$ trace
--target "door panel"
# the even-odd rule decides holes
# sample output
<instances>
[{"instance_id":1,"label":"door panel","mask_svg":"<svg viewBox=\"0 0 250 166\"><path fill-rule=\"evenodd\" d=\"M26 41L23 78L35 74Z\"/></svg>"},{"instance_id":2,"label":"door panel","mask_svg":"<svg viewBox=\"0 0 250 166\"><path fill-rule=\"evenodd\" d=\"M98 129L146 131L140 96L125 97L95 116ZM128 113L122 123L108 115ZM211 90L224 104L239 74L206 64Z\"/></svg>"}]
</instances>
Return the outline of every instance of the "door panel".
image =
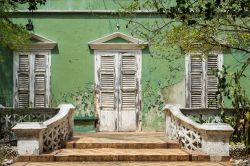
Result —
<instances>
[{"instance_id":1,"label":"door panel","mask_svg":"<svg viewBox=\"0 0 250 166\"><path fill-rule=\"evenodd\" d=\"M111 131L109 132L115 131L117 130L117 126L116 123L117 123L116 119L117 115L115 111L109 111L101 110L100 113L100 129L98 130L103 131Z\"/></svg>"},{"instance_id":2,"label":"door panel","mask_svg":"<svg viewBox=\"0 0 250 166\"><path fill-rule=\"evenodd\" d=\"M99 59L100 57L100 66L98 70L99 85L99 89L100 93L99 100L100 121L100 131L116 131L117 126L116 123L117 111L116 91L116 76L115 72L116 57L114 53L101 53Z\"/></svg>"},{"instance_id":3,"label":"door panel","mask_svg":"<svg viewBox=\"0 0 250 166\"><path fill-rule=\"evenodd\" d=\"M119 131L135 131L137 127L136 126L136 114L137 108L136 106L137 100L136 100L138 92L137 86L136 86L138 81L137 78L137 62L135 53L120 53L120 59L121 65L120 75L121 79L120 84L120 91L119 95L120 99L119 108Z\"/></svg>"}]
</instances>

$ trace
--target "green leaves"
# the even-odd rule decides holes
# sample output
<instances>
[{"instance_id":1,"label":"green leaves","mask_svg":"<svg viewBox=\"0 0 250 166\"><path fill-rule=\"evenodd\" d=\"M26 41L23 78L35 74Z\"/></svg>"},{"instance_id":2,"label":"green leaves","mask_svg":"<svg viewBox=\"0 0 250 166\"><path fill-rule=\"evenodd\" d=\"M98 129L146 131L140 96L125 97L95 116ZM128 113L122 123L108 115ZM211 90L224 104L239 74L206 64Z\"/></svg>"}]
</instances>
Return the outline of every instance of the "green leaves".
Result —
<instances>
[{"instance_id":1,"label":"green leaves","mask_svg":"<svg viewBox=\"0 0 250 166\"><path fill-rule=\"evenodd\" d=\"M221 111L221 117L225 123L229 123L234 129L235 130L231 138L235 143L239 142L243 142L246 146L250 147L250 142L248 132L245 132L250 130L250 120L248 115L250 110L250 101L244 89L241 85L241 80L244 76L244 72L246 68L249 64L247 60L242 66L240 70L235 72L229 73L228 71L229 67L223 66L223 70L219 72L218 76L218 90L217 92L219 100L218 101L219 108ZM230 100L232 105L235 110L234 109L233 117L230 118L225 116L224 107L224 97L225 97Z\"/></svg>"},{"instance_id":2,"label":"green leaves","mask_svg":"<svg viewBox=\"0 0 250 166\"><path fill-rule=\"evenodd\" d=\"M46 1L47 0L1 0L0 3L0 46L8 48L11 50L15 50L26 49L26 47L29 41L30 36L23 25L15 24L9 19L9 14L10 16L11 11L16 10L17 6L20 4L25 4L27 3L29 7L27 8L30 10L36 10L38 5L44 5ZM3 58L1 58L1 51L0 53L0 64L3 60Z\"/></svg>"}]
</instances>

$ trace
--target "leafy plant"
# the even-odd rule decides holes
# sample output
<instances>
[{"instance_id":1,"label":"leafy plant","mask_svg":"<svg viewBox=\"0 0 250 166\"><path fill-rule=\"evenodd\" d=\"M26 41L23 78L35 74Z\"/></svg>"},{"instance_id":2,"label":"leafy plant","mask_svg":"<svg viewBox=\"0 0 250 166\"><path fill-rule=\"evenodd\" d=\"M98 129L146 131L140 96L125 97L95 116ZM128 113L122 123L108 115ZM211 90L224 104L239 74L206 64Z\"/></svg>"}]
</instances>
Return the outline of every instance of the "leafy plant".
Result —
<instances>
[{"instance_id":1,"label":"leafy plant","mask_svg":"<svg viewBox=\"0 0 250 166\"><path fill-rule=\"evenodd\" d=\"M231 138L233 142L238 143L244 143L249 149L250 147L250 101L247 95L245 90L242 86L241 84L241 80L245 77L244 72L248 66L250 62L249 58L243 65L239 71L233 72L232 73L228 72L229 67L223 66L223 70L218 72L217 76L219 81L218 84L218 89L217 93L218 97L218 103L219 109L221 112L221 116L222 120L226 123L228 123L235 129ZM233 116L234 117L227 117L225 116L224 105L224 99L226 98L231 101L231 103L234 109Z\"/></svg>"}]
</instances>

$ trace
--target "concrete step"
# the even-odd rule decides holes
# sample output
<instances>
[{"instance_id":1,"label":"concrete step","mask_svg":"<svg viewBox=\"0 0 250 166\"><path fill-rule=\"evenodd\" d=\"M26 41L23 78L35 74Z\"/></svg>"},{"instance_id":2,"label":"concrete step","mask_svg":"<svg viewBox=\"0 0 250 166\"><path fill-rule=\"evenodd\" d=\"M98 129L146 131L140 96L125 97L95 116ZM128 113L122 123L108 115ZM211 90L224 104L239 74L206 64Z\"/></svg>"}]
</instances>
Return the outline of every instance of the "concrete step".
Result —
<instances>
[{"instance_id":1,"label":"concrete step","mask_svg":"<svg viewBox=\"0 0 250 166\"><path fill-rule=\"evenodd\" d=\"M98 133L80 133L76 134L75 138L70 141L69 140L66 144L66 148L86 149L87 148L110 148L131 149L156 149L165 148L163 149L170 148L180 148L180 144L176 142L171 140L167 140L164 134L165 133L126 133L128 132L120 133L109 133L100 132Z\"/></svg>"},{"instance_id":2,"label":"concrete step","mask_svg":"<svg viewBox=\"0 0 250 166\"><path fill-rule=\"evenodd\" d=\"M228 162L195 162L187 161L169 162L164 161L162 162L18 162L11 165L14 166L227 166L231 164Z\"/></svg>"},{"instance_id":3,"label":"concrete step","mask_svg":"<svg viewBox=\"0 0 250 166\"><path fill-rule=\"evenodd\" d=\"M200 152L191 152L180 149L127 149L105 148L101 148L99 149L63 149L55 151L51 153L34 156L19 156L18 161L21 162L50 162L54 161L61 162L59 161L66 162L79 162L86 161L97 162L120 161L210 161L210 157L207 155Z\"/></svg>"},{"instance_id":4,"label":"concrete step","mask_svg":"<svg viewBox=\"0 0 250 166\"><path fill-rule=\"evenodd\" d=\"M177 142L172 141L162 142L144 142L126 141L118 141L114 140L111 142L89 142L85 142L85 140L79 139L80 140L75 139L66 143L66 148L69 149L75 148L78 149L84 149L103 148L109 148L128 149L161 149L172 148L176 149L181 147L180 146Z\"/></svg>"},{"instance_id":5,"label":"concrete step","mask_svg":"<svg viewBox=\"0 0 250 166\"><path fill-rule=\"evenodd\" d=\"M55 155L55 160L58 161L189 161L189 154L185 152L180 149L122 149L106 148L103 148L99 149L64 149L60 152Z\"/></svg>"}]
</instances>

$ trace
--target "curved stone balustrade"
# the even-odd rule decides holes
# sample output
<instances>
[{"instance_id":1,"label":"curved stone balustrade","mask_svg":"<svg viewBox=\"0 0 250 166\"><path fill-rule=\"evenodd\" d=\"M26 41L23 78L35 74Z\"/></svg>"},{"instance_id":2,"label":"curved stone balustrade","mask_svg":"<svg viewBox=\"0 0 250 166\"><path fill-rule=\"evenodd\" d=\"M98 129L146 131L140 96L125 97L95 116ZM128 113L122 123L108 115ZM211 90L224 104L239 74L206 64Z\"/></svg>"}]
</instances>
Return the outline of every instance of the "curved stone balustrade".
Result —
<instances>
[{"instance_id":1,"label":"curved stone balustrade","mask_svg":"<svg viewBox=\"0 0 250 166\"><path fill-rule=\"evenodd\" d=\"M208 123L200 124L195 122L189 118L184 115L180 110L181 106L179 105L166 105L164 108L166 119L166 134L169 139L175 140L179 142L185 149L194 150L198 150L208 154L211 156L229 156L229 139L234 129L230 125L223 123Z\"/></svg>"},{"instance_id":2,"label":"curved stone balustrade","mask_svg":"<svg viewBox=\"0 0 250 166\"><path fill-rule=\"evenodd\" d=\"M16 137L14 133L11 129L18 123L25 122L43 122L51 118L57 114L59 110L58 108L9 108L1 107L1 104L0 106L0 142L4 142L15 141L16 139Z\"/></svg>"},{"instance_id":3,"label":"curved stone balustrade","mask_svg":"<svg viewBox=\"0 0 250 166\"><path fill-rule=\"evenodd\" d=\"M73 105L69 104L63 104L59 106L59 112L53 117L43 122L29 122L17 123L17 125L12 128L17 137L18 143L17 142L18 153L21 155L37 155L43 152L52 150L57 149L64 146L64 142L69 139L73 136L73 128L74 124L73 119L73 113L75 109Z\"/></svg>"}]
</instances>

